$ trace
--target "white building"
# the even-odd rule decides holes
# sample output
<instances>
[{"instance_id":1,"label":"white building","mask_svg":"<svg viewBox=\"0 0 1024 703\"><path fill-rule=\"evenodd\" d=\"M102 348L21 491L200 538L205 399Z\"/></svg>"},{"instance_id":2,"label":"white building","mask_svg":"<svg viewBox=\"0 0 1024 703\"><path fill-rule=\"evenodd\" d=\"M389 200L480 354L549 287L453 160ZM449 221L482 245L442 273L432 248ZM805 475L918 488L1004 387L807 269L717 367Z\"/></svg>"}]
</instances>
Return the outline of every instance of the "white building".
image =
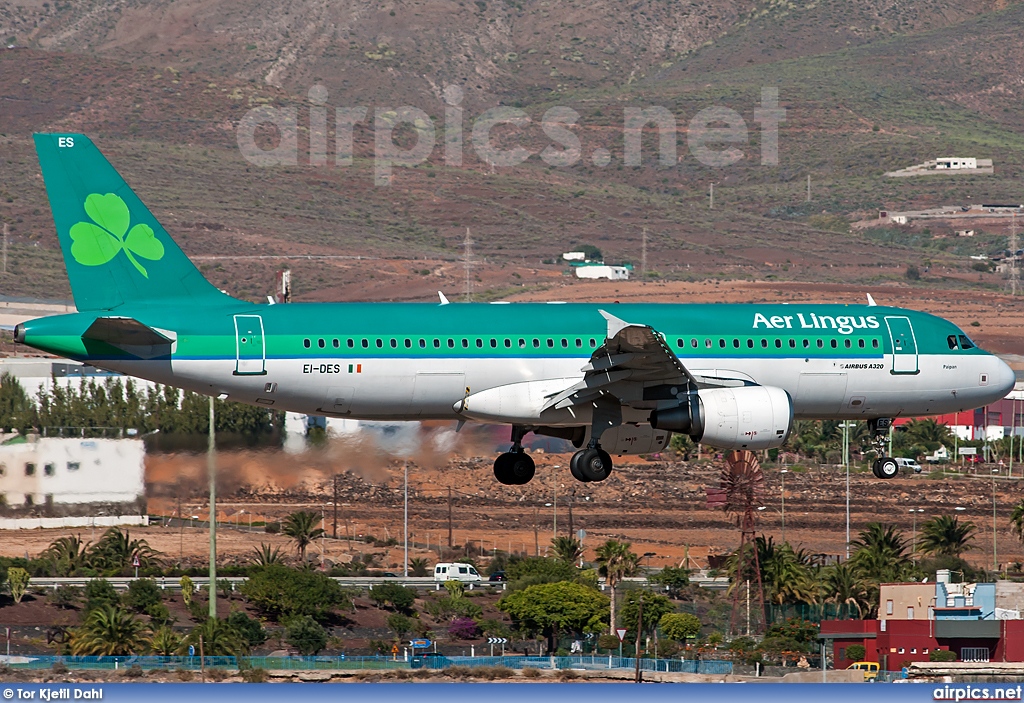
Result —
<instances>
[{"instance_id":1,"label":"white building","mask_svg":"<svg viewBox=\"0 0 1024 703\"><path fill-rule=\"evenodd\" d=\"M630 272L628 268L621 266L601 265L581 266L575 267L575 273L578 278L585 279L595 279L628 280Z\"/></svg>"},{"instance_id":2,"label":"white building","mask_svg":"<svg viewBox=\"0 0 1024 703\"><path fill-rule=\"evenodd\" d=\"M573 252L567 252L562 255L563 260L568 261L586 261L586 256L585 252L579 251L575 251Z\"/></svg>"},{"instance_id":3,"label":"white building","mask_svg":"<svg viewBox=\"0 0 1024 703\"><path fill-rule=\"evenodd\" d=\"M936 159L935 166L936 170L948 170L971 169L978 169L977 159L973 157L941 157Z\"/></svg>"},{"instance_id":4,"label":"white building","mask_svg":"<svg viewBox=\"0 0 1024 703\"><path fill-rule=\"evenodd\" d=\"M28 440L16 439L0 446L0 496L7 507L12 509L93 504L136 504L144 495L144 445L141 439L101 439L33 438Z\"/></svg>"}]
</instances>

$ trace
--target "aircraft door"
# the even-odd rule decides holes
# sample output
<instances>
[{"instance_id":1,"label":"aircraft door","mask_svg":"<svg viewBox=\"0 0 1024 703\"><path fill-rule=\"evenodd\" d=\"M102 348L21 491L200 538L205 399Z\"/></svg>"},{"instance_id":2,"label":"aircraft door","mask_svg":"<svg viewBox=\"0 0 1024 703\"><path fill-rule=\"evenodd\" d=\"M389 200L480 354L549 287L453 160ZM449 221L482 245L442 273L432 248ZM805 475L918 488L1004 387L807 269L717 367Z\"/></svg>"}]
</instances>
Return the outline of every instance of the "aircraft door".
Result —
<instances>
[{"instance_id":1,"label":"aircraft door","mask_svg":"<svg viewBox=\"0 0 1024 703\"><path fill-rule=\"evenodd\" d=\"M261 315L235 315L234 320L236 335L236 366L235 375L262 375L266 373L265 366L265 341Z\"/></svg>"},{"instance_id":2,"label":"aircraft door","mask_svg":"<svg viewBox=\"0 0 1024 703\"><path fill-rule=\"evenodd\" d=\"M919 372L918 359L918 352L916 340L910 319L906 317L886 316L885 320L890 336L893 352L893 362L892 373L899 374L915 374Z\"/></svg>"}]
</instances>

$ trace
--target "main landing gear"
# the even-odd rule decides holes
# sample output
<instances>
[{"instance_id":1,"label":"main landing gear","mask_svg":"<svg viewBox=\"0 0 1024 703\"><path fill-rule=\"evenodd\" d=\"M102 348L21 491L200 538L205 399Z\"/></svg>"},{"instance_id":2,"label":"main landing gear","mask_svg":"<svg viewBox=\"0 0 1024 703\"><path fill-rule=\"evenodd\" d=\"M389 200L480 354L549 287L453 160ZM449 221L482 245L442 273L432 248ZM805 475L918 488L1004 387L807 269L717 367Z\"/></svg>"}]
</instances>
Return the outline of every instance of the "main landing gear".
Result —
<instances>
[{"instance_id":1,"label":"main landing gear","mask_svg":"<svg viewBox=\"0 0 1024 703\"><path fill-rule=\"evenodd\" d=\"M872 463L872 472L878 479L893 479L899 474L899 465L893 458L885 456L886 441L891 428L892 418L878 418L869 422L869 428L872 433L872 441L878 458Z\"/></svg>"},{"instance_id":2,"label":"main landing gear","mask_svg":"<svg viewBox=\"0 0 1024 703\"><path fill-rule=\"evenodd\" d=\"M498 456L494 463L494 476L502 485L525 485L535 476L535 462L523 449L521 442L527 431L526 429L519 426L512 426L512 445L511 450Z\"/></svg>"},{"instance_id":3,"label":"main landing gear","mask_svg":"<svg viewBox=\"0 0 1024 703\"><path fill-rule=\"evenodd\" d=\"M582 482L597 482L605 480L611 474L613 466L610 455L595 442L591 442L591 446L574 453L570 461L570 470L573 477Z\"/></svg>"}]
</instances>

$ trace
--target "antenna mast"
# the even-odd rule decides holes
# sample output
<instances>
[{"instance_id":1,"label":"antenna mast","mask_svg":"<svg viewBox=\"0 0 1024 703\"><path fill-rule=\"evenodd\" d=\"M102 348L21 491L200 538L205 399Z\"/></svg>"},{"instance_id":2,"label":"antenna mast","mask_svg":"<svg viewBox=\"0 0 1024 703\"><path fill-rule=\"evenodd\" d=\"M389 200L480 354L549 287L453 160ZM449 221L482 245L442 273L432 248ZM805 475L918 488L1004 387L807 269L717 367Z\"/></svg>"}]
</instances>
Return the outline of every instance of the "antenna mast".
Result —
<instances>
[{"instance_id":1,"label":"antenna mast","mask_svg":"<svg viewBox=\"0 0 1024 703\"><path fill-rule=\"evenodd\" d=\"M464 260L465 282L465 298L466 302L471 302L471 280L472 258L472 241L469 227L467 227L464 243Z\"/></svg>"},{"instance_id":2,"label":"antenna mast","mask_svg":"<svg viewBox=\"0 0 1024 703\"><path fill-rule=\"evenodd\" d=\"M1011 213L1011 224L1010 228L1011 232L1010 245L1011 250L1010 267L1010 273L1011 295L1016 296L1017 294L1019 278L1018 280L1017 251L1018 251L1017 238L1017 230L1015 217L1015 213Z\"/></svg>"},{"instance_id":3,"label":"antenna mast","mask_svg":"<svg viewBox=\"0 0 1024 703\"><path fill-rule=\"evenodd\" d=\"M647 268L647 228L644 226L642 237L641 271L641 279L646 278Z\"/></svg>"}]
</instances>

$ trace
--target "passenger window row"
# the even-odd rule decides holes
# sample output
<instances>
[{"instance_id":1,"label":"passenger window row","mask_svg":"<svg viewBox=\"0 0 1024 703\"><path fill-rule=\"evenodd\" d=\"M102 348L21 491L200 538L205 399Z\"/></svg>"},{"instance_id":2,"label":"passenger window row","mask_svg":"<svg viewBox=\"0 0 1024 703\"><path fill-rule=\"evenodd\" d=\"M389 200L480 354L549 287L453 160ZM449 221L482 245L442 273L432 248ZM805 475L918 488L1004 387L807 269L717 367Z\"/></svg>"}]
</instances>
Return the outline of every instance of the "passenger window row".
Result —
<instances>
[{"instance_id":1,"label":"passenger window row","mask_svg":"<svg viewBox=\"0 0 1024 703\"><path fill-rule=\"evenodd\" d=\"M819 338L815 340L804 338L804 340L775 338L771 340L764 338L757 339L749 338L742 340L738 338L731 338L731 344L732 348L738 349L744 346L749 349L761 348L766 349L773 347L777 349L781 349L788 344L788 348L793 349L800 347L804 349L812 349L812 341L817 348L824 349L827 340L831 349L838 349L840 340L834 338L829 340ZM715 348L716 342L713 338L703 338L703 348L710 349ZM730 345L730 341L724 338L717 338L717 347L724 350ZM701 340L697 338L689 338L689 346L695 349L700 348ZM847 338L842 340L844 349L854 349L854 340ZM866 349L866 339L856 339L856 347L860 349ZM686 339L678 338L675 345L679 348L685 348L687 344ZM870 339L872 349L879 349L879 339Z\"/></svg>"},{"instance_id":2,"label":"passenger window row","mask_svg":"<svg viewBox=\"0 0 1024 703\"><path fill-rule=\"evenodd\" d=\"M592 349L597 347L597 338L561 338L557 339L553 338L491 338L487 339L451 338L444 339L438 338L413 340L409 338L403 340L378 338L373 339L361 338L358 342L359 348L368 349L372 345L379 349L386 348L397 349L401 346L408 350L416 346L422 349L431 348L439 349L445 346L450 349L458 347L465 349L473 347L480 349L487 347L495 349L501 346L507 349L515 347L523 349L531 346L536 349L544 348L553 349L557 347L563 349L575 348L582 349L586 346ZM314 340L306 337L303 341L303 347L307 349L312 348L314 341L319 349L326 349L329 341L334 350L341 348L343 341L337 338L329 340L322 338ZM357 340L353 338L344 339L346 348L353 349L357 346Z\"/></svg>"}]
</instances>

